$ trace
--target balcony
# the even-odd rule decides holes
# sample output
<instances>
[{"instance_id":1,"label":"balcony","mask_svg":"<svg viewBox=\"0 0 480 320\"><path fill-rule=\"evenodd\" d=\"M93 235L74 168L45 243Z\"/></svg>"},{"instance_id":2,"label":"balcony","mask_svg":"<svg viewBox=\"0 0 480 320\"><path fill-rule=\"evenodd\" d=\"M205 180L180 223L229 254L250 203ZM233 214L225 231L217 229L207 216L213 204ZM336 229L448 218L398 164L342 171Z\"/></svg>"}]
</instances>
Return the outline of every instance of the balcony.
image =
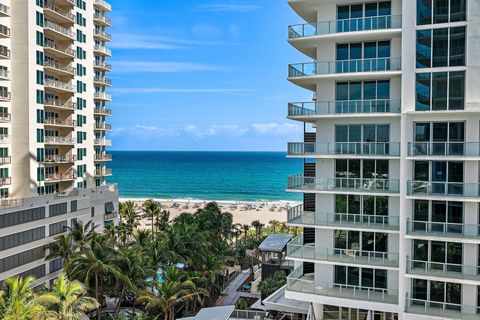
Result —
<instances>
[{"instance_id":1,"label":"balcony","mask_svg":"<svg viewBox=\"0 0 480 320\"><path fill-rule=\"evenodd\" d=\"M361 214L337 213L325 213L305 211L303 205L301 205L288 209L287 218L288 224L298 226L322 227L328 229L351 229L372 230L376 230L384 232L399 230L399 216L393 216L373 215Z\"/></svg>"},{"instance_id":2,"label":"balcony","mask_svg":"<svg viewBox=\"0 0 480 320\"><path fill-rule=\"evenodd\" d=\"M471 266L459 264L454 264L437 262L416 260L412 260L407 257L407 274L421 277L436 278L441 281L447 281L454 279L464 284L476 285L480 285L480 267L476 266Z\"/></svg>"},{"instance_id":3,"label":"balcony","mask_svg":"<svg viewBox=\"0 0 480 320\"><path fill-rule=\"evenodd\" d=\"M10 74L9 70L5 67L0 67L0 80L4 80L5 81L10 80Z\"/></svg>"},{"instance_id":4,"label":"balcony","mask_svg":"<svg viewBox=\"0 0 480 320\"><path fill-rule=\"evenodd\" d=\"M45 53L55 57L64 58L71 58L71 59L75 58L76 54L75 50L68 46L61 46L57 43L54 41L49 40L45 40L44 43L44 49Z\"/></svg>"},{"instance_id":5,"label":"balcony","mask_svg":"<svg viewBox=\"0 0 480 320\"><path fill-rule=\"evenodd\" d=\"M10 142L10 136L4 134L0 134L0 144L6 144Z\"/></svg>"},{"instance_id":6,"label":"balcony","mask_svg":"<svg viewBox=\"0 0 480 320\"><path fill-rule=\"evenodd\" d=\"M11 52L8 48L8 47L0 45L0 59L10 59L11 53Z\"/></svg>"},{"instance_id":7,"label":"balcony","mask_svg":"<svg viewBox=\"0 0 480 320\"><path fill-rule=\"evenodd\" d=\"M408 143L408 157L415 158L460 158L463 160L469 159L476 160L480 160L480 142L412 142Z\"/></svg>"},{"instance_id":8,"label":"balcony","mask_svg":"<svg viewBox=\"0 0 480 320\"><path fill-rule=\"evenodd\" d=\"M112 101L112 97L111 95L104 92L95 92L94 95L94 99L108 101Z\"/></svg>"},{"instance_id":9,"label":"balcony","mask_svg":"<svg viewBox=\"0 0 480 320\"><path fill-rule=\"evenodd\" d=\"M110 57L112 54L111 50L102 45L95 45L94 47L94 51L99 54Z\"/></svg>"},{"instance_id":10,"label":"balcony","mask_svg":"<svg viewBox=\"0 0 480 320\"><path fill-rule=\"evenodd\" d=\"M388 77L401 76L401 58L382 57L384 58L361 59L355 60L344 60L320 62L313 62L294 64L289 65L288 80L295 84L310 90L315 90L318 80L323 79L354 80L371 80Z\"/></svg>"},{"instance_id":11,"label":"balcony","mask_svg":"<svg viewBox=\"0 0 480 320\"><path fill-rule=\"evenodd\" d=\"M104 220L112 220L117 218L118 216L118 215L117 211L113 211L112 213L104 214Z\"/></svg>"},{"instance_id":12,"label":"balcony","mask_svg":"<svg viewBox=\"0 0 480 320\"><path fill-rule=\"evenodd\" d=\"M43 5L44 11L45 16L49 18L50 19L54 19L59 22L62 23L70 24L74 24L76 20L76 15L72 14L71 10L65 10L65 8L60 7L56 5L50 0L45 0Z\"/></svg>"},{"instance_id":13,"label":"balcony","mask_svg":"<svg viewBox=\"0 0 480 320\"><path fill-rule=\"evenodd\" d=\"M94 64L94 68L95 68L102 71L110 72L112 71L112 67L111 64L105 63L107 62L95 60Z\"/></svg>"},{"instance_id":14,"label":"balcony","mask_svg":"<svg viewBox=\"0 0 480 320\"><path fill-rule=\"evenodd\" d=\"M103 11L108 11L109 13L112 9L111 5L105 1L103 0L94 0L94 4L95 6Z\"/></svg>"},{"instance_id":15,"label":"balcony","mask_svg":"<svg viewBox=\"0 0 480 320\"><path fill-rule=\"evenodd\" d=\"M394 142L338 142L334 143L288 143L288 157L311 158L352 158L353 156L361 158L369 157L374 158L398 158L400 155L400 143Z\"/></svg>"},{"instance_id":16,"label":"balcony","mask_svg":"<svg viewBox=\"0 0 480 320\"><path fill-rule=\"evenodd\" d=\"M54 91L58 91L62 93L74 93L75 89L76 89L74 85L72 85L69 83L63 82L58 80L46 79L44 83L45 88L49 88L53 90Z\"/></svg>"},{"instance_id":17,"label":"balcony","mask_svg":"<svg viewBox=\"0 0 480 320\"><path fill-rule=\"evenodd\" d=\"M319 40L325 40L346 42L355 41L366 41L385 40L385 38L389 38L400 35L402 24L402 16L385 15L381 16L363 17L330 21L323 21L315 23L310 23L294 25L288 28L288 35L290 44L305 54L313 58L316 56L316 50L319 45Z\"/></svg>"},{"instance_id":18,"label":"balcony","mask_svg":"<svg viewBox=\"0 0 480 320\"><path fill-rule=\"evenodd\" d=\"M427 300L415 299L407 298L406 303L406 313L425 315L431 317L440 317L443 319L449 319L456 320L460 319L467 320L478 320L477 308L473 306L469 305L464 305Z\"/></svg>"},{"instance_id":19,"label":"balcony","mask_svg":"<svg viewBox=\"0 0 480 320\"><path fill-rule=\"evenodd\" d=\"M386 15L384 16L379 16L355 18L320 22L295 25L289 27L289 39L294 39L306 37L311 37L323 35L329 35L339 33L358 32L391 29L401 29L402 25L402 16L396 16Z\"/></svg>"},{"instance_id":20,"label":"balcony","mask_svg":"<svg viewBox=\"0 0 480 320\"><path fill-rule=\"evenodd\" d=\"M49 136L45 136L44 142L45 144L54 145L72 145L75 143L73 138L71 137L67 137Z\"/></svg>"},{"instance_id":21,"label":"balcony","mask_svg":"<svg viewBox=\"0 0 480 320\"><path fill-rule=\"evenodd\" d=\"M435 198L460 198L464 201L469 201L476 202L480 201L479 184L477 183L446 182L411 181L407 181L407 195L416 198L430 197Z\"/></svg>"},{"instance_id":22,"label":"balcony","mask_svg":"<svg viewBox=\"0 0 480 320\"><path fill-rule=\"evenodd\" d=\"M0 165L6 165L11 164L11 156L0 156Z\"/></svg>"},{"instance_id":23,"label":"balcony","mask_svg":"<svg viewBox=\"0 0 480 320\"><path fill-rule=\"evenodd\" d=\"M112 80L105 77L97 76L95 76L94 79L94 83L98 85L107 86L111 86L112 84Z\"/></svg>"},{"instance_id":24,"label":"balcony","mask_svg":"<svg viewBox=\"0 0 480 320\"><path fill-rule=\"evenodd\" d=\"M112 159L112 155L110 154L95 154L94 159L94 160L98 162L102 161L100 162L107 161L111 161Z\"/></svg>"},{"instance_id":25,"label":"balcony","mask_svg":"<svg viewBox=\"0 0 480 320\"><path fill-rule=\"evenodd\" d=\"M476 224L449 223L447 222L414 221L407 219L407 228L406 235L412 238L422 238L426 239L431 238L450 238L462 240L471 240L464 242L475 243L480 243L480 225Z\"/></svg>"},{"instance_id":26,"label":"balcony","mask_svg":"<svg viewBox=\"0 0 480 320\"><path fill-rule=\"evenodd\" d=\"M50 73L56 75L63 76L67 75L68 76L75 76L76 72L76 68L72 67L71 65L59 63L58 61L46 60L45 60L43 66L44 64L44 69Z\"/></svg>"},{"instance_id":27,"label":"balcony","mask_svg":"<svg viewBox=\"0 0 480 320\"><path fill-rule=\"evenodd\" d=\"M7 27L3 25L0 25L0 38L10 38L10 28Z\"/></svg>"},{"instance_id":28,"label":"balcony","mask_svg":"<svg viewBox=\"0 0 480 320\"><path fill-rule=\"evenodd\" d=\"M45 182L53 183L57 182L74 180L77 178L75 173L73 172L67 172L67 173L60 174L62 173L46 174L45 177Z\"/></svg>"},{"instance_id":29,"label":"balcony","mask_svg":"<svg viewBox=\"0 0 480 320\"><path fill-rule=\"evenodd\" d=\"M74 128L76 124L76 122L75 120L67 119L63 120L56 118L45 118L44 123L45 126L65 127L70 128Z\"/></svg>"},{"instance_id":30,"label":"balcony","mask_svg":"<svg viewBox=\"0 0 480 320\"><path fill-rule=\"evenodd\" d=\"M11 92L8 92L6 87L0 87L0 101L7 102L11 101Z\"/></svg>"},{"instance_id":31,"label":"balcony","mask_svg":"<svg viewBox=\"0 0 480 320\"><path fill-rule=\"evenodd\" d=\"M112 169L108 168L101 170L95 170L95 177L100 177L111 176L112 174Z\"/></svg>"},{"instance_id":32,"label":"balcony","mask_svg":"<svg viewBox=\"0 0 480 320\"><path fill-rule=\"evenodd\" d=\"M399 116L401 112L401 100L383 99L378 99L376 100L360 100L338 101L312 102L289 103L288 108L288 117L293 120L308 121L314 122L320 118L354 117L368 117L377 116L386 117Z\"/></svg>"},{"instance_id":33,"label":"balcony","mask_svg":"<svg viewBox=\"0 0 480 320\"><path fill-rule=\"evenodd\" d=\"M59 109L66 110L74 111L76 108L76 103L69 101L62 102L62 101L50 99L46 99L44 103L45 108L46 107Z\"/></svg>"},{"instance_id":34,"label":"balcony","mask_svg":"<svg viewBox=\"0 0 480 320\"><path fill-rule=\"evenodd\" d=\"M6 186L11 185L11 177L0 177L0 186Z\"/></svg>"},{"instance_id":35,"label":"balcony","mask_svg":"<svg viewBox=\"0 0 480 320\"><path fill-rule=\"evenodd\" d=\"M111 116L112 114L112 110L108 108L102 107L97 107L94 109L94 113L95 115L106 116Z\"/></svg>"},{"instance_id":36,"label":"balcony","mask_svg":"<svg viewBox=\"0 0 480 320\"><path fill-rule=\"evenodd\" d=\"M99 40L104 42L111 41L112 41L112 36L108 32L100 30L95 29L94 32L94 37Z\"/></svg>"},{"instance_id":37,"label":"balcony","mask_svg":"<svg viewBox=\"0 0 480 320\"><path fill-rule=\"evenodd\" d=\"M315 245L303 245L303 236L299 236L291 241L287 246L287 256L289 259L294 258L302 260L306 260L312 262L344 263L346 264L365 265L390 268L398 268L399 262L399 257L398 253L384 252L379 252L347 249L327 248L322 248Z\"/></svg>"},{"instance_id":38,"label":"balcony","mask_svg":"<svg viewBox=\"0 0 480 320\"><path fill-rule=\"evenodd\" d=\"M94 16L94 21L98 24L104 26L110 27L112 26L112 22L111 19L110 19L105 16L105 14L95 13Z\"/></svg>"},{"instance_id":39,"label":"balcony","mask_svg":"<svg viewBox=\"0 0 480 320\"><path fill-rule=\"evenodd\" d=\"M46 164L61 164L74 163L76 160L76 156L74 155L45 155L43 163Z\"/></svg>"},{"instance_id":40,"label":"balcony","mask_svg":"<svg viewBox=\"0 0 480 320\"><path fill-rule=\"evenodd\" d=\"M75 0L54 0L56 1L62 5L67 6L75 6Z\"/></svg>"},{"instance_id":41,"label":"balcony","mask_svg":"<svg viewBox=\"0 0 480 320\"><path fill-rule=\"evenodd\" d=\"M44 29L46 33L55 38L62 40L68 40L72 41L75 40L75 33L71 31L71 29L70 28L66 28L51 21L45 19L44 24Z\"/></svg>"},{"instance_id":42,"label":"balcony","mask_svg":"<svg viewBox=\"0 0 480 320\"><path fill-rule=\"evenodd\" d=\"M0 4L0 17L9 17L10 15L10 8L7 6L3 4Z\"/></svg>"},{"instance_id":43,"label":"balcony","mask_svg":"<svg viewBox=\"0 0 480 320\"><path fill-rule=\"evenodd\" d=\"M104 138L100 138L99 140L98 138L94 140L94 145L99 146L111 146L112 144L112 140Z\"/></svg>"},{"instance_id":44,"label":"balcony","mask_svg":"<svg viewBox=\"0 0 480 320\"><path fill-rule=\"evenodd\" d=\"M6 123L11 121L11 114L9 113L0 113L0 123Z\"/></svg>"},{"instance_id":45,"label":"balcony","mask_svg":"<svg viewBox=\"0 0 480 320\"><path fill-rule=\"evenodd\" d=\"M112 130L112 126L111 124L101 123L95 123L95 130L103 130L107 131Z\"/></svg>"},{"instance_id":46,"label":"balcony","mask_svg":"<svg viewBox=\"0 0 480 320\"><path fill-rule=\"evenodd\" d=\"M354 193L363 194L394 195L399 195L399 180L380 179L370 178L324 178L306 177L302 175L290 176L288 182L288 191L294 192L315 193L324 193L333 194L337 193L346 194Z\"/></svg>"},{"instance_id":47,"label":"balcony","mask_svg":"<svg viewBox=\"0 0 480 320\"><path fill-rule=\"evenodd\" d=\"M287 291L297 292L319 296L337 298L341 298L351 300L367 301L371 309L371 302L390 304L398 304L398 291L393 289L375 288L361 286L349 285L328 282L320 281L315 281L312 274L303 275L303 268L301 267L290 274L287 278ZM381 307L376 305L375 309L379 311ZM369 309L367 306L365 309Z\"/></svg>"}]
</instances>

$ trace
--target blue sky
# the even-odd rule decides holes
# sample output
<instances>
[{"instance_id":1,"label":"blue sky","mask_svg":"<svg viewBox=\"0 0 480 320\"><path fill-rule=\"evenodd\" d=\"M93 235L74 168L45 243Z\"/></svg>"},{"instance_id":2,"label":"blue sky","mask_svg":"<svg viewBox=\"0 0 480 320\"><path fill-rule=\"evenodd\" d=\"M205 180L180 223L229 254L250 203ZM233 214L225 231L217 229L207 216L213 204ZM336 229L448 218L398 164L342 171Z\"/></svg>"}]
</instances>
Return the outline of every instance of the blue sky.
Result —
<instances>
[{"instance_id":1,"label":"blue sky","mask_svg":"<svg viewBox=\"0 0 480 320\"><path fill-rule=\"evenodd\" d=\"M111 104L114 114L110 121L114 127L111 136L114 142L113 150L226 150L259 151L286 150L286 141L301 141L302 124L286 120L287 103L293 101L309 101L311 94L294 86L286 81L287 63L308 61L286 42L288 25L301 22L284 0L136 0L134 5L124 0L110 0L114 10L111 14L113 26L110 30L114 40L110 45L113 50L112 64L113 72L109 75L113 81L111 91L114 100Z\"/></svg>"}]
</instances>

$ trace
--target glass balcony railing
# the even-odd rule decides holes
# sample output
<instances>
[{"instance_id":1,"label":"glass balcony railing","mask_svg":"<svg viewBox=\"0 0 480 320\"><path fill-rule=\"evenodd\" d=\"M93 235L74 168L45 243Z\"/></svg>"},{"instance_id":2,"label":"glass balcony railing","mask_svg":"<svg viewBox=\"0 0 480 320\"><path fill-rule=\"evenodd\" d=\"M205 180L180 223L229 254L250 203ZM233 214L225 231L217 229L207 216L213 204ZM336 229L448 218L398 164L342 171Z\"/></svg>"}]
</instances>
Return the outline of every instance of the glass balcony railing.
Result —
<instances>
[{"instance_id":1,"label":"glass balcony railing","mask_svg":"<svg viewBox=\"0 0 480 320\"><path fill-rule=\"evenodd\" d=\"M379 266L398 267L399 259L398 253L384 252L379 252L362 250L327 248L323 248L313 245L303 245L303 236L299 236L291 241L287 246L287 257L320 261L337 262L374 265Z\"/></svg>"},{"instance_id":2,"label":"glass balcony railing","mask_svg":"<svg viewBox=\"0 0 480 320\"><path fill-rule=\"evenodd\" d=\"M408 143L408 156L414 157L429 156L440 156L447 157L445 156L460 157L480 157L480 142L412 142Z\"/></svg>"},{"instance_id":3,"label":"glass balcony railing","mask_svg":"<svg viewBox=\"0 0 480 320\"><path fill-rule=\"evenodd\" d=\"M478 319L477 311L477 307L469 305L464 305L452 303L447 303L438 301L418 299L407 298L406 303L406 312L408 313L423 314L429 316L440 316L445 319L450 319L454 320L463 319L469 320Z\"/></svg>"},{"instance_id":4,"label":"glass balcony railing","mask_svg":"<svg viewBox=\"0 0 480 320\"><path fill-rule=\"evenodd\" d=\"M480 281L480 267L458 264L447 263L427 261L416 260L412 260L407 257L407 273L411 274L422 275L428 275L434 277L461 279L477 281Z\"/></svg>"},{"instance_id":5,"label":"glass balcony railing","mask_svg":"<svg viewBox=\"0 0 480 320\"><path fill-rule=\"evenodd\" d=\"M288 116L292 117L299 116L332 115L358 114L381 113L401 113L401 100L383 99L377 99L375 100L354 100L336 101L314 102L309 102L289 103L288 108Z\"/></svg>"},{"instance_id":6,"label":"glass balcony railing","mask_svg":"<svg viewBox=\"0 0 480 320\"><path fill-rule=\"evenodd\" d=\"M400 16L384 15L386 16L378 16L355 18L320 22L295 25L289 27L289 38L293 39L316 36L350 32L367 31L391 29L397 29L402 27L402 17Z\"/></svg>"},{"instance_id":7,"label":"glass balcony railing","mask_svg":"<svg viewBox=\"0 0 480 320\"><path fill-rule=\"evenodd\" d=\"M302 175L290 176L288 182L288 189L292 190L308 192L313 192L317 191L324 192L333 192L337 191L356 192L387 193L399 193L399 180L380 179L370 178L324 178L306 177Z\"/></svg>"},{"instance_id":8,"label":"glass balcony railing","mask_svg":"<svg viewBox=\"0 0 480 320\"><path fill-rule=\"evenodd\" d=\"M321 75L338 74L350 73L369 72L401 71L401 58L382 57L384 58L359 59L330 61L324 62L313 62L294 64L289 65L289 77L292 78L317 76Z\"/></svg>"},{"instance_id":9,"label":"glass balcony railing","mask_svg":"<svg viewBox=\"0 0 480 320\"><path fill-rule=\"evenodd\" d=\"M299 205L289 209L287 213L287 219L288 223L292 224L324 226L329 227L340 227L361 228L382 229L399 230L399 217L378 215L357 214L343 213L325 213L304 211L303 205Z\"/></svg>"},{"instance_id":10,"label":"glass balcony railing","mask_svg":"<svg viewBox=\"0 0 480 320\"><path fill-rule=\"evenodd\" d=\"M407 234L410 235L430 236L437 237L437 236L444 237L467 238L480 239L480 225L466 224L456 223L438 222L407 220Z\"/></svg>"},{"instance_id":11,"label":"glass balcony railing","mask_svg":"<svg viewBox=\"0 0 480 320\"><path fill-rule=\"evenodd\" d=\"M430 196L442 196L465 197L479 197L479 184L477 183L446 182L439 182L417 181L408 181L407 186L407 193L410 197L411 195Z\"/></svg>"},{"instance_id":12,"label":"glass balcony railing","mask_svg":"<svg viewBox=\"0 0 480 320\"><path fill-rule=\"evenodd\" d=\"M394 142L338 142L334 143L288 143L288 156L308 156L347 155L370 156L387 156L400 157L400 143Z\"/></svg>"},{"instance_id":13,"label":"glass balcony railing","mask_svg":"<svg viewBox=\"0 0 480 320\"><path fill-rule=\"evenodd\" d=\"M302 266L291 273L287 278L287 290L297 292L322 296L368 301L394 304L398 304L398 291L393 289L377 288L362 286L349 285L320 281L315 281L312 274L304 275Z\"/></svg>"}]
</instances>

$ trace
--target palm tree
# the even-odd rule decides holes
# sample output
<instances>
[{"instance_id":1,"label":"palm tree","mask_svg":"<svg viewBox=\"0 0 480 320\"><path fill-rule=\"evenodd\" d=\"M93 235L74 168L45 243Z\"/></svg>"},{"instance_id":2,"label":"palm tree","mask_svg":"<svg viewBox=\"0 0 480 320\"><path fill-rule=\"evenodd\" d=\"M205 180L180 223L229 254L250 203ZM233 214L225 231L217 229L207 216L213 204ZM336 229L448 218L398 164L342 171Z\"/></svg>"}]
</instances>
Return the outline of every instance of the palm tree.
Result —
<instances>
[{"instance_id":1,"label":"palm tree","mask_svg":"<svg viewBox=\"0 0 480 320\"><path fill-rule=\"evenodd\" d=\"M125 201L127 202L120 203L119 206L119 212L121 220L124 223L128 226L128 230L130 230L133 232L134 229L138 227L140 221L140 217L137 211L137 209L135 203L131 201Z\"/></svg>"},{"instance_id":2,"label":"palm tree","mask_svg":"<svg viewBox=\"0 0 480 320\"><path fill-rule=\"evenodd\" d=\"M251 223L252 227L254 227L256 235L256 236L257 241L260 237L261 231L264 226L259 220L256 220Z\"/></svg>"},{"instance_id":3,"label":"palm tree","mask_svg":"<svg viewBox=\"0 0 480 320\"><path fill-rule=\"evenodd\" d=\"M59 320L79 320L86 319L86 316L85 312L92 310L98 307L98 303L94 298L86 296L86 291L82 284L78 281L69 281L62 273L54 282L49 292L45 294L48 302L45 304L48 311L47 313L49 318Z\"/></svg>"},{"instance_id":4,"label":"palm tree","mask_svg":"<svg viewBox=\"0 0 480 320\"><path fill-rule=\"evenodd\" d=\"M164 318L164 320L174 320L176 307L183 305L208 293L203 290L199 290L191 279L189 279L185 273L177 268L172 266L170 267L165 267L162 275L163 279L163 282L159 283L157 281L154 292L145 291L140 294L138 298L138 302L146 303L147 309L157 308L162 310ZM156 315L155 319L158 319L160 315Z\"/></svg>"},{"instance_id":5,"label":"palm tree","mask_svg":"<svg viewBox=\"0 0 480 320\"><path fill-rule=\"evenodd\" d=\"M245 244L245 246L247 246L248 236L248 232L250 228L250 226L246 224L243 225L244 234L245 240L244 238Z\"/></svg>"},{"instance_id":6,"label":"palm tree","mask_svg":"<svg viewBox=\"0 0 480 320\"><path fill-rule=\"evenodd\" d=\"M147 268L144 264L143 255L141 252L139 247L127 248L123 247L118 249L118 256L116 259L115 263L123 277L119 278L116 285L119 293L116 309L117 313L120 308L122 302L125 297L127 290L133 291L138 289L144 287L144 283L147 276Z\"/></svg>"},{"instance_id":7,"label":"palm tree","mask_svg":"<svg viewBox=\"0 0 480 320\"><path fill-rule=\"evenodd\" d=\"M67 274L71 274L72 278L81 280L86 284L87 288L93 287L95 298L99 303L96 311L97 315L97 319L100 319L104 293L104 286L109 277L116 279L122 278L122 276L114 262L115 256L115 250L108 245L108 240L105 236L95 235L90 242L79 253L75 255L67 265Z\"/></svg>"},{"instance_id":8,"label":"palm tree","mask_svg":"<svg viewBox=\"0 0 480 320\"><path fill-rule=\"evenodd\" d=\"M60 235L55 238L56 241L48 244L47 248L49 252L45 259L47 260L59 258L62 258L66 265L78 250L79 248L78 244L74 241L72 232Z\"/></svg>"},{"instance_id":9,"label":"palm tree","mask_svg":"<svg viewBox=\"0 0 480 320\"><path fill-rule=\"evenodd\" d=\"M73 223L72 227L67 228L73 236L73 240L78 243L81 246L89 242L92 238L95 233L95 229L98 227L94 225L94 224L93 220L91 220L85 224L81 221L77 220L73 220L72 223Z\"/></svg>"},{"instance_id":10,"label":"palm tree","mask_svg":"<svg viewBox=\"0 0 480 320\"><path fill-rule=\"evenodd\" d=\"M238 223L234 224L233 223L230 234L235 238L235 245L237 245L239 236L241 235L242 225Z\"/></svg>"},{"instance_id":11,"label":"palm tree","mask_svg":"<svg viewBox=\"0 0 480 320\"><path fill-rule=\"evenodd\" d=\"M24 279L17 277L9 278L5 280L2 291L0 291L0 318L4 320L31 320L44 319L45 313L43 307L33 293L31 287L35 279L32 277L28 277Z\"/></svg>"},{"instance_id":12,"label":"palm tree","mask_svg":"<svg viewBox=\"0 0 480 320\"><path fill-rule=\"evenodd\" d=\"M151 219L152 227L152 234L155 234L155 227L156 221L158 221L161 211L161 207L159 203L151 199L148 199L148 200L144 202L142 206L146 216Z\"/></svg>"}]
</instances>

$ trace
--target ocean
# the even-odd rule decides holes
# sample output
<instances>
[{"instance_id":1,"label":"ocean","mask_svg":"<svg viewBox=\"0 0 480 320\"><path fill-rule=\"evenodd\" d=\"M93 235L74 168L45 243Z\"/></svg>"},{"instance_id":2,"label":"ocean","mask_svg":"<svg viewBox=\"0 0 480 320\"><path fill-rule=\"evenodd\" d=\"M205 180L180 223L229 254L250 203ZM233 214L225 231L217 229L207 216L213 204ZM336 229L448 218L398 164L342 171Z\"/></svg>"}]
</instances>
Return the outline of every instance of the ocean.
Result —
<instances>
[{"instance_id":1,"label":"ocean","mask_svg":"<svg viewBox=\"0 0 480 320\"><path fill-rule=\"evenodd\" d=\"M263 201L277 201L281 200L296 201L302 200L300 194L289 193L285 192L287 185L287 176L302 173L303 161L298 159L286 159L286 153L280 152L186 152L128 151L111 151L114 161L108 164L113 170L113 176L109 178L109 182L118 184L121 198L191 199L212 200Z\"/></svg>"}]
</instances>

